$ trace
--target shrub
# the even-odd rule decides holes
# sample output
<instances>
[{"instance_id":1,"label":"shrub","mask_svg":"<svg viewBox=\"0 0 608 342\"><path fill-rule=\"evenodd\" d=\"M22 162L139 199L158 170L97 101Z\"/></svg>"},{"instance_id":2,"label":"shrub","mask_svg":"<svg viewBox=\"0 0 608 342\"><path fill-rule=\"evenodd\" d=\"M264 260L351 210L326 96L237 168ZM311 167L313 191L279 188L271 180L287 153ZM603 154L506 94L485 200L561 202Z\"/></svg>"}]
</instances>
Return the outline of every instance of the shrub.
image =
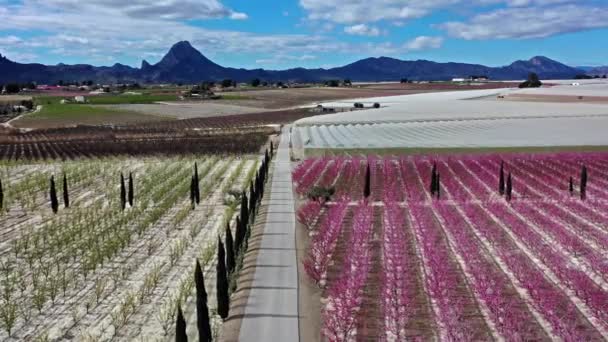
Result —
<instances>
[{"instance_id":1,"label":"shrub","mask_svg":"<svg viewBox=\"0 0 608 342\"><path fill-rule=\"evenodd\" d=\"M542 83L539 79L538 75L535 73L530 73L527 80L519 85L519 88L534 88L541 87Z\"/></svg>"},{"instance_id":2,"label":"shrub","mask_svg":"<svg viewBox=\"0 0 608 342\"><path fill-rule=\"evenodd\" d=\"M307 194L308 198L314 201L318 201L323 200L326 202L330 201L332 196L335 194L335 187L331 187L327 188L320 186L314 186Z\"/></svg>"}]
</instances>

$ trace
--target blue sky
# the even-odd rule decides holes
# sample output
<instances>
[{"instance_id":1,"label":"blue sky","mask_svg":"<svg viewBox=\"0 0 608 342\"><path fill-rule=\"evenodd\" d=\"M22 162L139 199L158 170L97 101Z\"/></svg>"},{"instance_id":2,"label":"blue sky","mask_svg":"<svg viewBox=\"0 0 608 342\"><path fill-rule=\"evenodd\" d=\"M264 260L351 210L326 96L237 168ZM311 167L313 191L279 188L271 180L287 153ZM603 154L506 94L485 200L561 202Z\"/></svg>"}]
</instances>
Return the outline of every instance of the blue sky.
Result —
<instances>
[{"instance_id":1,"label":"blue sky","mask_svg":"<svg viewBox=\"0 0 608 342\"><path fill-rule=\"evenodd\" d=\"M0 53L13 60L25 62L109 65L117 62L138 67L144 58L154 64L177 41L188 40L205 55L219 64L234 67L280 69L299 66L308 67L330 67L343 65L367 57L388 56L403 59L422 59L476 63L497 66L538 55L544 55L571 65L608 65L608 0L573 1L569 0L272 0L102 0L92 1L70 0L0 0Z\"/></svg>"}]
</instances>

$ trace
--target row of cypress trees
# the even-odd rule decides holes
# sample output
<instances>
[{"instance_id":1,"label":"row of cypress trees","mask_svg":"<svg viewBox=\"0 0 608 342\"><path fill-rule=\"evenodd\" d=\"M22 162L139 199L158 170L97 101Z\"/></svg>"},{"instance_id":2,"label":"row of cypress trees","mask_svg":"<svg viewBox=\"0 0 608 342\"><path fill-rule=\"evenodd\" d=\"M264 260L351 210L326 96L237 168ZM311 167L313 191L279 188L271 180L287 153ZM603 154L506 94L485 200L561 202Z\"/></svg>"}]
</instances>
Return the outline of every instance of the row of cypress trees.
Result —
<instances>
[{"instance_id":1,"label":"row of cypress trees","mask_svg":"<svg viewBox=\"0 0 608 342\"><path fill-rule=\"evenodd\" d=\"M53 213L57 213L59 208L59 203L56 188L54 176L51 176L50 183L50 187L49 191L51 208L53 211ZM69 208L70 204L68 186L67 177L64 173L63 178L63 192L62 196L65 208ZM0 194L1 192L1 183L0 185ZM0 207L1 209L1 204Z\"/></svg>"},{"instance_id":2,"label":"row of cypress trees","mask_svg":"<svg viewBox=\"0 0 608 342\"><path fill-rule=\"evenodd\" d=\"M131 207L134 203L134 182L132 173L129 173L128 192L125 182L124 176L121 172L120 178L121 184L120 198L122 211L126 208L127 201ZM56 188L56 184L54 176L51 176L50 181L49 195L51 208L55 214L57 213L59 208L59 202ZM63 189L62 197L65 208L69 208L70 204L68 182L66 174L63 174L63 183L62 185ZM0 180L0 209L2 209L3 196L2 185Z\"/></svg>"},{"instance_id":3,"label":"row of cypress trees","mask_svg":"<svg viewBox=\"0 0 608 342\"><path fill-rule=\"evenodd\" d=\"M230 285L229 278L234 277L239 267L237 260L242 260L247 249L247 243L255 215L264 193L264 186L267 180L269 169L269 164L274 153L274 147L271 141L270 151L266 150L263 162L258 170L254 181L249 184L249 197L244 191L241 197L241 205L239 214L236 219L236 229L234 239L228 222L226 227L225 244L219 236L218 243L216 273L217 314L223 319L228 318L230 306ZM206 342L212 341L212 336L207 298L207 294L204 283L204 274L197 259L194 273L196 292L197 314L197 325L199 336L199 341ZM176 342L184 342L188 340L186 330L186 322L181 307L178 307L176 322ZM192 178L190 196L193 205L198 204L200 200L198 189L198 171L195 163L195 172Z\"/></svg>"},{"instance_id":4,"label":"row of cypress trees","mask_svg":"<svg viewBox=\"0 0 608 342\"><path fill-rule=\"evenodd\" d=\"M504 162L501 162L501 165L499 173L499 192L501 196L505 195L508 202L512 199L512 177L510 171L505 184L504 169ZM586 197L586 193L588 178L588 173L587 169L585 165L583 165L581 170L580 183L580 199L585 201ZM574 193L574 181L572 176L570 176L568 189L571 195L575 194Z\"/></svg>"}]
</instances>

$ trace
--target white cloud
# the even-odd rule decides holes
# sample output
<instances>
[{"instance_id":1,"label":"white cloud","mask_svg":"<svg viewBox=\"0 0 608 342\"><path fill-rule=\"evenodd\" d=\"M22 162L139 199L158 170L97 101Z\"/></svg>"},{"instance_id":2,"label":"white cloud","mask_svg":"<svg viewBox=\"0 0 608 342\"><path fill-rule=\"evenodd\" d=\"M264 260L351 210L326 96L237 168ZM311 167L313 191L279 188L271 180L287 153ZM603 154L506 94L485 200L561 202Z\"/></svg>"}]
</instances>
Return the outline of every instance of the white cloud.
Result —
<instances>
[{"instance_id":1,"label":"white cloud","mask_svg":"<svg viewBox=\"0 0 608 342\"><path fill-rule=\"evenodd\" d=\"M307 13L307 20L314 22L330 22L346 25L345 30L347 33L355 28L365 28L367 24L385 21L401 26L411 20L427 16L439 10L448 10L461 14L476 13L471 20L450 22L437 26L446 29L450 36L467 39L518 38L531 38L544 37L567 32L572 32L608 26L608 2L604 0L588 0L584 1L570 0L374 0L299 0L300 5Z\"/></svg>"},{"instance_id":2,"label":"white cloud","mask_svg":"<svg viewBox=\"0 0 608 342\"><path fill-rule=\"evenodd\" d=\"M18 37L13 35L8 35L10 36L0 37L0 45L5 45L3 46L12 45L16 45L22 42L22 39Z\"/></svg>"},{"instance_id":3,"label":"white cloud","mask_svg":"<svg viewBox=\"0 0 608 342\"><path fill-rule=\"evenodd\" d=\"M356 54L362 51L370 55L377 55L403 52L405 48L388 43L350 43L338 41L324 33L320 32L309 34L266 34L224 30L213 30L191 25L183 21L156 17L146 18L104 7L109 1L102 2L104 6L93 9L87 5L75 5L75 8L58 11L57 6L71 1L65 0L50 0L50 5L46 6L41 4L40 0L32 0L11 8L10 13L0 13L0 31L4 30L29 32L33 30L45 32L26 38L22 35L19 43L19 52L35 54L45 51L57 58L63 56L78 56L81 62L97 64L100 60L105 63L109 56L116 57L116 62L138 60L131 64L139 65L139 60L146 57L152 63L167 52L168 48L178 41L187 40L208 57L214 59L219 55L234 53L247 53L257 57L274 54L280 51L283 56L305 56L300 61L309 59L313 56L327 53ZM222 59L217 59L217 63L222 63ZM10 41L16 41L16 35ZM299 61L287 58L293 62Z\"/></svg>"},{"instance_id":4,"label":"white cloud","mask_svg":"<svg viewBox=\"0 0 608 342\"><path fill-rule=\"evenodd\" d=\"M234 12L230 15L230 17L231 19L236 20L244 20L248 19L248 15L244 13Z\"/></svg>"},{"instance_id":5,"label":"white cloud","mask_svg":"<svg viewBox=\"0 0 608 342\"><path fill-rule=\"evenodd\" d=\"M183 20L217 18L230 18L239 20L246 18L246 14L235 12L225 6L218 0L166 0L160 1L138 0L98 0L94 1L70 0L29 0L24 2L30 6L41 6L51 10L66 11L81 11L90 12L97 11L99 15L115 13L123 14L129 17L141 19L154 19Z\"/></svg>"},{"instance_id":6,"label":"white cloud","mask_svg":"<svg viewBox=\"0 0 608 342\"><path fill-rule=\"evenodd\" d=\"M0 55L6 57L11 60L17 60L24 63L34 62L38 57L36 54L30 53L25 53L9 50L2 47L0 47Z\"/></svg>"},{"instance_id":7,"label":"white cloud","mask_svg":"<svg viewBox=\"0 0 608 342\"><path fill-rule=\"evenodd\" d=\"M2 37L0 45L15 44L19 43L22 52L32 52L37 49L44 49L58 55L83 56L87 60L103 60L109 55L124 59L125 57L140 58L145 55L150 58L164 54L177 41L188 40L204 54L211 56L218 53L241 52L263 53L280 51L308 54L319 51L337 51L342 45L338 43L329 44L329 38L317 35L295 34L262 34L224 30L213 30L191 25L182 21L156 17L146 18L140 16L132 18L133 14L106 7L112 1L102 1L103 6L94 8L87 5L80 5L74 0L74 8L67 9L68 0L49 0L49 5L44 5L38 0L32 0L11 8L10 12L0 12L0 32L7 30L14 32L35 30L45 32L28 38L12 36ZM65 10L56 10L61 5L67 6ZM245 18L237 14L236 17Z\"/></svg>"},{"instance_id":8,"label":"white cloud","mask_svg":"<svg viewBox=\"0 0 608 342\"><path fill-rule=\"evenodd\" d=\"M374 1L356 0L300 0L300 4L308 13L308 19L313 20L327 20L342 24L357 24L375 22L382 20L407 20L419 18L429 13L432 9L456 3L461 0L378 0Z\"/></svg>"},{"instance_id":9,"label":"white cloud","mask_svg":"<svg viewBox=\"0 0 608 342\"><path fill-rule=\"evenodd\" d=\"M358 25L348 26L344 28L344 32L348 34L354 35L367 36L379 36L381 32L378 28L373 26L369 26L365 24L360 24Z\"/></svg>"},{"instance_id":10,"label":"white cloud","mask_svg":"<svg viewBox=\"0 0 608 342\"><path fill-rule=\"evenodd\" d=\"M406 43L404 46L407 51L417 51L431 49L436 49L441 47L443 42L443 38L441 37L419 36Z\"/></svg>"},{"instance_id":11,"label":"white cloud","mask_svg":"<svg viewBox=\"0 0 608 342\"><path fill-rule=\"evenodd\" d=\"M440 25L450 36L469 40L488 39L502 39L515 38L522 39L547 37L558 34L608 27L608 8L593 7L570 4L550 7L530 7L522 8L518 7L499 9L492 12L478 15L466 22L448 22Z\"/></svg>"}]
</instances>

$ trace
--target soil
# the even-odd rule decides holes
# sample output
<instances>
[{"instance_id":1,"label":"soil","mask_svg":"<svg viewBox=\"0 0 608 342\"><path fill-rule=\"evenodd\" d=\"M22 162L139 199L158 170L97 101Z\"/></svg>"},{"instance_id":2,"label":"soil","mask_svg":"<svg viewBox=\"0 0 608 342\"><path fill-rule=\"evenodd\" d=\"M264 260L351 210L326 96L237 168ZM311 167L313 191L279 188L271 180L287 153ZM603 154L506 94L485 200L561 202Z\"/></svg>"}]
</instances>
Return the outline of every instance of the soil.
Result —
<instances>
[{"instance_id":1,"label":"soil","mask_svg":"<svg viewBox=\"0 0 608 342\"><path fill-rule=\"evenodd\" d=\"M358 98L364 98L413 94L422 93L447 91L462 90L489 89L513 87L517 84L496 82L497 83L485 83L478 85L462 85L450 83L407 84L393 83L386 83L366 85L356 85L352 87L342 88L315 87L309 88L269 89L227 92L223 94L241 97L243 99L229 100L220 100L224 103L245 106L271 109L286 108L309 105L325 101Z\"/></svg>"},{"instance_id":2,"label":"soil","mask_svg":"<svg viewBox=\"0 0 608 342\"><path fill-rule=\"evenodd\" d=\"M103 107L114 110L123 111L131 111L152 116L152 118L159 117L181 119L201 118L233 115L257 113L265 111L265 108L249 106L245 103L228 103L225 101L202 101L200 102L170 102L154 104L131 104L109 105L103 105Z\"/></svg>"},{"instance_id":3,"label":"soil","mask_svg":"<svg viewBox=\"0 0 608 342\"><path fill-rule=\"evenodd\" d=\"M12 121L10 125L17 128L32 129L43 129L65 127L70 127L78 125L91 125L95 126L108 125L114 126L119 125L135 124L162 121L168 121L167 117L138 113L131 111L116 111L112 110L105 113L97 113L89 115L83 114L76 117L66 116L59 116L43 118L28 115L24 115Z\"/></svg>"}]
</instances>

